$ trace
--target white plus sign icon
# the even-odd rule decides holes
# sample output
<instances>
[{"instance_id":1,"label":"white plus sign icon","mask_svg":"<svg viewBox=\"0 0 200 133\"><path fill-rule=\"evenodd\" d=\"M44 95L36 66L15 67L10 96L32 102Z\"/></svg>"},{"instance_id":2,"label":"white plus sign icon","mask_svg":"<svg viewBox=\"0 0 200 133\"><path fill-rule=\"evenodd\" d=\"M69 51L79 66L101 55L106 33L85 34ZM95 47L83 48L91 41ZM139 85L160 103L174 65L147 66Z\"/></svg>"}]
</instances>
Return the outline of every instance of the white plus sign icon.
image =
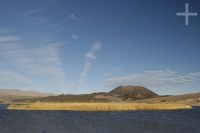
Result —
<instances>
[{"instance_id":1,"label":"white plus sign icon","mask_svg":"<svg viewBox=\"0 0 200 133\"><path fill-rule=\"evenodd\" d=\"M185 13L177 13L177 16L185 16L185 25L189 25L189 16L196 16L199 14L195 13L190 13L189 10L189 4L187 3L186 2L185 7L186 9L184 10L186 10Z\"/></svg>"}]
</instances>

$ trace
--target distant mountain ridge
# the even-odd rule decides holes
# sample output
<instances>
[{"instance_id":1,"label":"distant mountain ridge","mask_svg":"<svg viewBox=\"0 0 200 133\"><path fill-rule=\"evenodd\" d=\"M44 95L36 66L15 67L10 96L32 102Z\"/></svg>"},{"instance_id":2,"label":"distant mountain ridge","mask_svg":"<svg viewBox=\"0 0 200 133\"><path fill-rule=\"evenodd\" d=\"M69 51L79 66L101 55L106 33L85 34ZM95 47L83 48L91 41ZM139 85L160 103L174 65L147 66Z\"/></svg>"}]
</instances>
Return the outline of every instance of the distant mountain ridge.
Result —
<instances>
[{"instance_id":1,"label":"distant mountain ridge","mask_svg":"<svg viewBox=\"0 0 200 133\"><path fill-rule=\"evenodd\" d=\"M54 94L48 93L42 93L35 91L25 91L17 89L0 89L0 99L4 101L16 99L29 98L33 98L44 97L49 96Z\"/></svg>"}]
</instances>

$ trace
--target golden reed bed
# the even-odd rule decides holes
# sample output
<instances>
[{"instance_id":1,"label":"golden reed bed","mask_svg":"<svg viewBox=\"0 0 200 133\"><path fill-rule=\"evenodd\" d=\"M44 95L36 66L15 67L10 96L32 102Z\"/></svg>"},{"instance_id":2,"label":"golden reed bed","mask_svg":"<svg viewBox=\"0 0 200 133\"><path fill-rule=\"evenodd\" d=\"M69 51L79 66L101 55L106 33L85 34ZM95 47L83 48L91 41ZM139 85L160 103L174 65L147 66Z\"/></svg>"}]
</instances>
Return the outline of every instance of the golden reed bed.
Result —
<instances>
[{"instance_id":1,"label":"golden reed bed","mask_svg":"<svg viewBox=\"0 0 200 133\"><path fill-rule=\"evenodd\" d=\"M191 106L182 104L155 104L137 103L31 103L27 104L13 104L8 107L8 109L15 110L62 110L81 111L123 111L140 110L167 110L186 109L191 109Z\"/></svg>"}]
</instances>

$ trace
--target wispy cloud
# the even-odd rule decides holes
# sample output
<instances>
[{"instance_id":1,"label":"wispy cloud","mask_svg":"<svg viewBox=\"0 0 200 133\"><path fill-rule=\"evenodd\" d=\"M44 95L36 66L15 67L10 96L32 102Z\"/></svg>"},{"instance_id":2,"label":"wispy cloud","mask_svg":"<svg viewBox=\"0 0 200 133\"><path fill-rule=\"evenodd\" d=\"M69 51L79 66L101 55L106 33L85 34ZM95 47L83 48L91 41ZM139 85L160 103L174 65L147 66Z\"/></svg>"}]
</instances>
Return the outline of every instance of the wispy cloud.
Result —
<instances>
[{"instance_id":1,"label":"wispy cloud","mask_svg":"<svg viewBox=\"0 0 200 133\"><path fill-rule=\"evenodd\" d=\"M2 51L0 52L7 58L15 65L17 65L19 68L27 70L33 75L39 75L44 77L48 77L57 78L62 74L62 72L59 68L60 65L62 64L59 57L60 56L58 50L59 44L49 44L43 47L37 48L33 48L31 49L27 48L23 48L16 44L11 44L7 45L3 45L1 48Z\"/></svg>"},{"instance_id":2,"label":"wispy cloud","mask_svg":"<svg viewBox=\"0 0 200 133\"><path fill-rule=\"evenodd\" d=\"M33 10L29 10L21 14L21 16L25 16L23 17L28 16L29 16L42 12L42 9L31 9Z\"/></svg>"},{"instance_id":3,"label":"wispy cloud","mask_svg":"<svg viewBox=\"0 0 200 133\"><path fill-rule=\"evenodd\" d=\"M48 19L46 18L35 18L35 19L32 23L31 21L31 25L40 25L47 24L48 23Z\"/></svg>"},{"instance_id":4,"label":"wispy cloud","mask_svg":"<svg viewBox=\"0 0 200 133\"><path fill-rule=\"evenodd\" d=\"M0 34L10 33L11 31L7 29L0 29Z\"/></svg>"},{"instance_id":5,"label":"wispy cloud","mask_svg":"<svg viewBox=\"0 0 200 133\"><path fill-rule=\"evenodd\" d=\"M60 58L60 46L64 45L61 43L55 43L41 44L39 47L38 45L34 47L26 47L28 46L22 44L15 39L14 43L14 38L12 43L11 43L4 42L0 43L0 58L5 58L10 67L7 67L8 71L13 71L13 73L19 73L18 75L9 73L2 73L5 75L3 76L0 75L0 82L7 74L7 77L11 77L11 79L18 78L16 77L20 78L16 81L20 80L25 81L23 77L29 76L32 81L34 83L29 86L33 86L38 87L46 89L49 87L49 89L54 88L60 88L64 89L65 87L65 80L64 82L65 73L63 69L62 68L62 62ZM41 86L38 85L43 85Z\"/></svg>"},{"instance_id":6,"label":"wispy cloud","mask_svg":"<svg viewBox=\"0 0 200 133\"><path fill-rule=\"evenodd\" d=\"M195 72L197 73L190 73L189 75L193 77L200 77L200 72Z\"/></svg>"},{"instance_id":7,"label":"wispy cloud","mask_svg":"<svg viewBox=\"0 0 200 133\"><path fill-rule=\"evenodd\" d=\"M2 71L1 69L0 73L0 77L3 77L1 78L0 79L1 86L3 84L11 84L9 83L16 84L28 84L32 83L32 81L26 77L18 73L11 71L4 70Z\"/></svg>"},{"instance_id":8,"label":"wispy cloud","mask_svg":"<svg viewBox=\"0 0 200 133\"><path fill-rule=\"evenodd\" d=\"M65 28L65 27L59 24L47 24L46 25L47 21L43 23L36 23L36 25L42 25L40 28L40 29L45 30L50 30L54 31L54 33L60 32L64 30Z\"/></svg>"},{"instance_id":9,"label":"wispy cloud","mask_svg":"<svg viewBox=\"0 0 200 133\"><path fill-rule=\"evenodd\" d=\"M58 24L51 24L44 26L43 29L58 28L60 25Z\"/></svg>"},{"instance_id":10,"label":"wispy cloud","mask_svg":"<svg viewBox=\"0 0 200 133\"><path fill-rule=\"evenodd\" d=\"M173 71L166 70L164 71L146 71L143 73L134 74L130 74L125 76L109 78L105 81L104 85L108 87L115 87L121 85L139 85L154 88L165 87L169 87L184 86L192 84L195 81L200 79L200 73L198 72L196 73L180 74Z\"/></svg>"},{"instance_id":11,"label":"wispy cloud","mask_svg":"<svg viewBox=\"0 0 200 133\"><path fill-rule=\"evenodd\" d=\"M10 35L3 35L5 36L0 36L0 43L5 42L3 43L8 42L14 42L20 40L20 38L16 36Z\"/></svg>"},{"instance_id":12,"label":"wispy cloud","mask_svg":"<svg viewBox=\"0 0 200 133\"><path fill-rule=\"evenodd\" d=\"M101 45L100 41L97 41L97 43L96 41L85 55L85 57L84 66L79 78L78 85L78 89L80 89L84 86L85 82L86 79L88 74L90 71L92 63L92 61L96 60L97 57L96 56L97 51L100 50L101 46L102 48L102 43Z\"/></svg>"},{"instance_id":13,"label":"wispy cloud","mask_svg":"<svg viewBox=\"0 0 200 133\"><path fill-rule=\"evenodd\" d=\"M74 14L70 14L69 17L72 21L73 20L80 22L78 21L81 21L81 19L75 15Z\"/></svg>"},{"instance_id":14,"label":"wispy cloud","mask_svg":"<svg viewBox=\"0 0 200 133\"><path fill-rule=\"evenodd\" d=\"M111 71L110 72L104 73L104 76L108 77L112 75L114 73L120 70L120 68L118 67L113 67Z\"/></svg>"},{"instance_id":15,"label":"wispy cloud","mask_svg":"<svg viewBox=\"0 0 200 133\"><path fill-rule=\"evenodd\" d=\"M77 40L78 38L78 36L74 34L72 35L72 39Z\"/></svg>"}]
</instances>

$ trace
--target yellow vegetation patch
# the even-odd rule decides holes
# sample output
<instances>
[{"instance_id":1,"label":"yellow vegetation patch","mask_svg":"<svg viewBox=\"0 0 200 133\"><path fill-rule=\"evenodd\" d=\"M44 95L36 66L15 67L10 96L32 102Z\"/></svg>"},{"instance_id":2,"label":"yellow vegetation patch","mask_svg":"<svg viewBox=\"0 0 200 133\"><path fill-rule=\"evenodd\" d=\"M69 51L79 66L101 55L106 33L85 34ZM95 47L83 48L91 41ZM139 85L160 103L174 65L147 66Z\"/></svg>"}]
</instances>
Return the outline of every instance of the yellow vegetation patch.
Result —
<instances>
[{"instance_id":1,"label":"yellow vegetation patch","mask_svg":"<svg viewBox=\"0 0 200 133\"><path fill-rule=\"evenodd\" d=\"M137 103L31 103L29 104L13 104L8 107L8 109L15 110L63 110L82 111L122 111L139 110L166 110L185 109L190 109L191 107L192 106L181 104L155 104Z\"/></svg>"}]
</instances>

